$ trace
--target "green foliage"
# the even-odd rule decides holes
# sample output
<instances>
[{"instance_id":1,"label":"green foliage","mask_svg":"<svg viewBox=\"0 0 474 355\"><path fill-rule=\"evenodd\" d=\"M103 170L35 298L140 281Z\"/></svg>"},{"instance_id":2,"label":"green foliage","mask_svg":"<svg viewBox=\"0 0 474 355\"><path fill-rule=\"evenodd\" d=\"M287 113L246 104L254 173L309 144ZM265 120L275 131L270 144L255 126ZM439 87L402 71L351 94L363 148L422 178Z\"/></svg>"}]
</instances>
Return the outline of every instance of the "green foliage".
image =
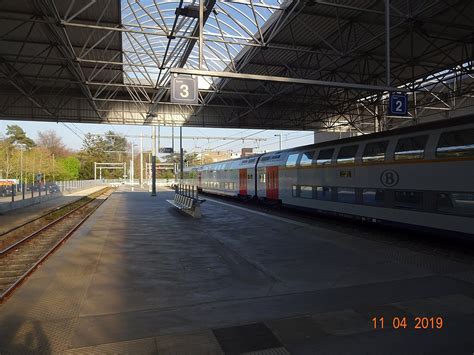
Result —
<instances>
[{"instance_id":1,"label":"green foliage","mask_svg":"<svg viewBox=\"0 0 474 355\"><path fill-rule=\"evenodd\" d=\"M184 160L187 164L187 166L191 166L200 165L200 161L198 158L198 154L194 152L186 154L185 155Z\"/></svg>"},{"instance_id":2,"label":"green foliage","mask_svg":"<svg viewBox=\"0 0 474 355\"><path fill-rule=\"evenodd\" d=\"M179 163L180 161L180 154L175 152L168 155L164 156L164 162L169 163Z\"/></svg>"},{"instance_id":3,"label":"green foliage","mask_svg":"<svg viewBox=\"0 0 474 355\"><path fill-rule=\"evenodd\" d=\"M170 170L165 170L163 171L159 171L157 177L160 179L174 179L174 173Z\"/></svg>"},{"instance_id":4,"label":"green foliage","mask_svg":"<svg viewBox=\"0 0 474 355\"><path fill-rule=\"evenodd\" d=\"M79 179L94 179L94 163L121 163L127 161L127 153L128 143L126 138L118 135L112 131L108 131L104 137L90 134L86 134L82 149L77 156L81 164L81 168L79 174ZM114 170L106 170L104 169L102 173L102 178L121 178L124 172L118 169Z\"/></svg>"},{"instance_id":5,"label":"green foliage","mask_svg":"<svg viewBox=\"0 0 474 355\"><path fill-rule=\"evenodd\" d=\"M61 139L54 131L38 132L38 146L25 132L19 125L8 125L5 138L0 135L0 178L19 178L22 172L24 181L32 181L35 176L40 173L45 176L47 181L55 180L94 179L94 163L119 163L128 162L129 156L129 145L126 138L118 135L112 131L107 132L105 137L88 134L85 137L82 150L76 153L66 148ZM122 169L108 170L103 169L102 178L121 178L124 173ZM20 149L19 144L24 144L27 149Z\"/></svg>"},{"instance_id":6,"label":"green foliage","mask_svg":"<svg viewBox=\"0 0 474 355\"><path fill-rule=\"evenodd\" d=\"M57 160L57 166L58 180L74 180L80 178L80 174L81 162L77 157L71 156L66 158L61 158Z\"/></svg>"},{"instance_id":7,"label":"green foliage","mask_svg":"<svg viewBox=\"0 0 474 355\"><path fill-rule=\"evenodd\" d=\"M185 165L190 166L200 165L200 159L198 159L198 153L193 152L189 153L184 152L184 161ZM171 163L180 163L180 154L178 153L171 153L173 154L166 155L164 158L164 162Z\"/></svg>"},{"instance_id":8,"label":"green foliage","mask_svg":"<svg viewBox=\"0 0 474 355\"><path fill-rule=\"evenodd\" d=\"M35 143L31 138L27 137L26 133L20 126L16 125L7 125L7 139L9 143L13 145L18 144L25 144L28 150L35 146Z\"/></svg>"}]
</instances>

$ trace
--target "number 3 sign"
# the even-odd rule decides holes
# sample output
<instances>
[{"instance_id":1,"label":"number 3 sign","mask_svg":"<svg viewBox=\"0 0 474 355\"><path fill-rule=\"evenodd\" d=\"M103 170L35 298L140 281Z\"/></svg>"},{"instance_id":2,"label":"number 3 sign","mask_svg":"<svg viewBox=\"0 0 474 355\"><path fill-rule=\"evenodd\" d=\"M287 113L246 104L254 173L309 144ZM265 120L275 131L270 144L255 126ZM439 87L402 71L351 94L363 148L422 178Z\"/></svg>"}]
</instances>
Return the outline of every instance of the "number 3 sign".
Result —
<instances>
[{"instance_id":1,"label":"number 3 sign","mask_svg":"<svg viewBox=\"0 0 474 355\"><path fill-rule=\"evenodd\" d=\"M187 77L172 77L171 84L171 102L181 104L198 104L198 82L197 78Z\"/></svg>"}]
</instances>

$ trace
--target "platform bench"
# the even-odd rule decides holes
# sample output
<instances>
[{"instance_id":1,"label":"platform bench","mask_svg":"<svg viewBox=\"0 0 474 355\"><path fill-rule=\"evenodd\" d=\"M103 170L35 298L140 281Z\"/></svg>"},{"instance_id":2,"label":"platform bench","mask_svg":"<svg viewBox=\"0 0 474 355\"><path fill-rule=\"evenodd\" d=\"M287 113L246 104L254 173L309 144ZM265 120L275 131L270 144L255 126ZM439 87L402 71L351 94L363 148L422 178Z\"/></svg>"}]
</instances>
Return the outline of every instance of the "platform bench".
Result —
<instances>
[{"instance_id":1,"label":"platform bench","mask_svg":"<svg viewBox=\"0 0 474 355\"><path fill-rule=\"evenodd\" d=\"M176 192L173 200L167 200L167 202L185 213L190 215L195 218L201 218L202 214L201 213L200 206L205 200L193 198L177 193Z\"/></svg>"}]
</instances>

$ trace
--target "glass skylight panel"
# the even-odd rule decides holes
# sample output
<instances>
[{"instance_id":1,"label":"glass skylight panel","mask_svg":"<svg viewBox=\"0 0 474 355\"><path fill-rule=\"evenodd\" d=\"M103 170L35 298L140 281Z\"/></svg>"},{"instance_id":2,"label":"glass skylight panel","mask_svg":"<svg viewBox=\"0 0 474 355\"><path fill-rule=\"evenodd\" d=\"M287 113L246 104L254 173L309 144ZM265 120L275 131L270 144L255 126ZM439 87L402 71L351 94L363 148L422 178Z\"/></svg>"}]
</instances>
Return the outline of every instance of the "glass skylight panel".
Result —
<instances>
[{"instance_id":1,"label":"glass skylight panel","mask_svg":"<svg viewBox=\"0 0 474 355\"><path fill-rule=\"evenodd\" d=\"M180 1L146 0L122 0L122 26L129 31L122 33L124 71L123 76L124 83L133 85L159 88L167 85L170 75L169 71L170 67L199 68L199 41L195 42L184 64L180 63L188 45L192 44L193 33L198 24L198 19L194 17L178 16L173 34L174 38L168 39L176 19L175 13L179 5ZM261 36L268 21L274 13L282 8L284 0L217 0L204 26L203 69L213 71L235 71L234 61L245 49L247 44L262 45ZM199 78L199 88L210 88L213 81L217 83L217 78ZM199 6L199 1L183 1L182 9L188 6ZM194 40L199 36L196 30Z\"/></svg>"}]
</instances>

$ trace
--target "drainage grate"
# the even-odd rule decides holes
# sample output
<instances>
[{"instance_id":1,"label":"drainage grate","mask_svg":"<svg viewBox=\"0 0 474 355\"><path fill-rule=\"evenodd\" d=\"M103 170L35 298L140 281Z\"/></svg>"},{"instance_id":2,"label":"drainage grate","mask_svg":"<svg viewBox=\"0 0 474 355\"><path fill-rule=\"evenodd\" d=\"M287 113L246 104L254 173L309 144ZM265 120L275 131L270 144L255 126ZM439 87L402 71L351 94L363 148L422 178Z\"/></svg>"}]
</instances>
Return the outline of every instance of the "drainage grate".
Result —
<instances>
[{"instance_id":1,"label":"drainage grate","mask_svg":"<svg viewBox=\"0 0 474 355\"><path fill-rule=\"evenodd\" d=\"M213 329L213 332L221 347L226 355L238 354L255 351L282 347L281 343L267 326L261 323L225 328Z\"/></svg>"}]
</instances>

